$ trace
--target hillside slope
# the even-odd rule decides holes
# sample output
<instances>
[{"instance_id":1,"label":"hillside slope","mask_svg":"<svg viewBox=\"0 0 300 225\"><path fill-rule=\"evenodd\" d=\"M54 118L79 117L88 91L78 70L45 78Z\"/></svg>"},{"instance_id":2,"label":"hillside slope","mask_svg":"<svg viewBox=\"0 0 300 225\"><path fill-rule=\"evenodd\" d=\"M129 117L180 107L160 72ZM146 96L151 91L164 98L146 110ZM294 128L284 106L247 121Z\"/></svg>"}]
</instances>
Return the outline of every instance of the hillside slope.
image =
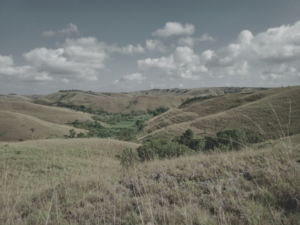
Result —
<instances>
[{"instance_id":1,"label":"hillside slope","mask_svg":"<svg viewBox=\"0 0 300 225\"><path fill-rule=\"evenodd\" d=\"M155 117L148 121L146 130L155 131L152 135L162 135L162 133L166 133L171 136L176 136L181 134L187 129L192 129L198 137L208 134L214 134L221 130L231 128L239 128L246 131L251 130L260 133L268 138L278 138L287 134L288 129L293 132L298 132L300 119L300 86L288 88L278 88L260 92L241 94L243 93L231 94L204 100L200 98L183 105L179 108L170 110L159 116Z\"/></svg>"},{"instance_id":2,"label":"hillside slope","mask_svg":"<svg viewBox=\"0 0 300 225\"><path fill-rule=\"evenodd\" d=\"M129 95L125 96L119 93L111 94L112 95L104 94L96 94L77 92L60 92L38 98L33 102L48 105L57 105L55 104L70 106L83 106L86 108L90 108L100 110L104 110L108 112L117 113L121 112L124 113L129 113L133 111L139 113L147 113L147 110L153 110L160 107L167 107L172 108L176 107L182 103L186 98L181 96L149 96L143 95L134 97Z\"/></svg>"},{"instance_id":3,"label":"hillside slope","mask_svg":"<svg viewBox=\"0 0 300 225\"><path fill-rule=\"evenodd\" d=\"M87 113L77 112L67 109L56 107L50 107L33 103L20 101L14 101L4 100L0 99L0 112L13 112L22 114L35 117L42 120L53 123L58 124L64 125L68 123L68 122L72 122L76 120L92 120L91 116Z\"/></svg>"},{"instance_id":4,"label":"hillside slope","mask_svg":"<svg viewBox=\"0 0 300 225\"><path fill-rule=\"evenodd\" d=\"M0 141L10 141L31 140L32 138L30 129L34 127L34 139L60 138L63 138L64 135L68 135L70 129L74 129L71 127L66 125L61 125L44 121L35 117L19 113L13 112L4 111L0 111L0 135L1 133ZM86 130L78 129L74 128L77 132L81 132L86 133Z\"/></svg>"},{"instance_id":5,"label":"hillside slope","mask_svg":"<svg viewBox=\"0 0 300 225\"><path fill-rule=\"evenodd\" d=\"M133 168L126 169L121 167L120 163L114 156L121 153L122 149L130 147L134 150L139 146L131 143L105 139L74 139L72 140L53 140L31 141L19 143L0 143L0 174L2 178L0 188L0 220L5 224L151 224L209 224L213 225L222 224L244 225L253 224L298 224L300 209L300 182L299 178L300 164L300 154L299 147L288 140L280 142L262 149L204 153L165 160L156 160L143 163L136 163Z\"/></svg>"},{"instance_id":6,"label":"hillside slope","mask_svg":"<svg viewBox=\"0 0 300 225\"><path fill-rule=\"evenodd\" d=\"M74 91L64 91L43 96L35 99L34 102L39 104L48 105L53 105L82 106L89 108L115 113L123 112L127 113L134 112L143 114L147 113L147 110L153 110L161 107L176 108L188 98L196 96L217 96L227 94L225 93L249 92L265 90L265 88L250 88L228 87L217 87L213 88L206 88L184 89L157 89L124 93L109 93Z\"/></svg>"}]
</instances>

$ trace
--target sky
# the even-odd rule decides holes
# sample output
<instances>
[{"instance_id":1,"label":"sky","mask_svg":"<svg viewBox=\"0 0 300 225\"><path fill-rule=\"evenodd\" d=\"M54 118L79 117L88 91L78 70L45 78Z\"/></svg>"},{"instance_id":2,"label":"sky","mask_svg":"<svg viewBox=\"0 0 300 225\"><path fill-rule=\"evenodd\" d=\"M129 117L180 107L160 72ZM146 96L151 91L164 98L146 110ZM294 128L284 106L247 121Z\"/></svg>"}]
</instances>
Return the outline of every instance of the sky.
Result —
<instances>
[{"instance_id":1,"label":"sky","mask_svg":"<svg viewBox=\"0 0 300 225\"><path fill-rule=\"evenodd\" d=\"M141 90L175 88L221 87L227 86L250 87L275 87L300 85L300 0L184 0L128 0L124 1L108 0L0 0L0 94L47 94L63 90L76 89L99 92L125 92Z\"/></svg>"}]
</instances>

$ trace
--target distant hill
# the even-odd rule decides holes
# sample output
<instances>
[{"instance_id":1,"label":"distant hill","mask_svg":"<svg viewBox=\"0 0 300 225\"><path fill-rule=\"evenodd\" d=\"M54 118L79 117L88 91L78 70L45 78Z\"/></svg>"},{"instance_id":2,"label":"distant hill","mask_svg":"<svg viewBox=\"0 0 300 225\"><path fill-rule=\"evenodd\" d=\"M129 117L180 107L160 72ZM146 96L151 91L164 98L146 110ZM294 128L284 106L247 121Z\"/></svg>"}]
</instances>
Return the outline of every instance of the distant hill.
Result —
<instances>
[{"instance_id":1,"label":"distant hill","mask_svg":"<svg viewBox=\"0 0 300 225\"><path fill-rule=\"evenodd\" d=\"M85 113L72 111L68 109L47 106L35 104L28 102L4 99L0 99L0 134L2 134L0 138L1 141L9 141L28 140L32 138L30 129L33 128L35 129L34 134L34 139L57 138L61 138L65 135L68 135L70 130L74 127L68 126L68 122L72 122L76 120L83 121L92 120L91 116ZM87 130L75 129L77 133L81 132L85 133Z\"/></svg>"},{"instance_id":2,"label":"distant hill","mask_svg":"<svg viewBox=\"0 0 300 225\"><path fill-rule=\"evenodd\" d=\"M0 101L1 99L20 101L31 101L32 99L26 96L18 95L13 94L13 95L11 94L9 95L0 95Z\"/></svg>"},{"instance_id":3,"label":"distant hill","mask_svg":"<svg viewBox=\"0 0 300 225\"><path fill-rule=\"evenodd\" d=\"M147 122L148 125L146 129L153 133L149 135L145 135L145 137L149 136L166 134L172 136L176 136L181 135L186 129L192 129L197 136L203 136L207 134L215 135L220 130L231 128L239 128L246 131L251 130L262 134L267 138L278 138L287 134L288 130L292 133L299 132L300 114L300 86L286 88L279 88L258 92L228 94L212 98L195 98L175 109L170 110L158 116L153 118Z\"/></svg>"},{"instance_id":4,"label":"distant hill","mask_svg":"<svg viewBox=\"0 0 300 225\"><path fill-rule=\"evenodd\" d=\"M240 92L242 93L266 90L266 88L251 88L229 87L217 87L215 88L176 89L155 89L143 91L139 91L124 93L108 93L76 91L62 91L48 95L42 96L34 99L34 102L38 104L49 105L58 105L56 104L64 105L85 106L86 108L99 109L114 113L121 112L129 113L131 112L135 112L143 114L148 112L146 110L153 110L160 107L176 108L184 102L187 98L191 98L195 96L217 96L232 93L236 93Z\"/></svg>"},{"instance_id":5,"label":"distant hill","mask_svg":"<svg viewBox=\"0 0 300 225\"><path fill-rule=\"evenodd\" d=\"M64 125L77 119L80 120L92 120L91 116L88 114L80 112L77 112L67 109L55 107L52 107L36 104L29 102L18 101L2 100L0 98L0 112L5 111L14 112L31 116L35 117L48 122Z\"/></svg>"},{"instance_id":6,"label":"distant hill","mask_svg":"<svg viewBox=\"0 0 300 225\"><path fill-rule=\"evenodd\" d=\"M60 125L44 121L32 116L27 115L13 112L4 111L0 111L0 134L3 134L0 138L1 141L18 141L31 140L32 138L30 129L34 127L34 139L42 139L59 138L63 138L63 135L68 135L70 129L74 129L71 127L66 125ZM81 129L76 129L74 128L77 132L81 132L86 133L86 131Z\"/></svg>"}]
</instances>

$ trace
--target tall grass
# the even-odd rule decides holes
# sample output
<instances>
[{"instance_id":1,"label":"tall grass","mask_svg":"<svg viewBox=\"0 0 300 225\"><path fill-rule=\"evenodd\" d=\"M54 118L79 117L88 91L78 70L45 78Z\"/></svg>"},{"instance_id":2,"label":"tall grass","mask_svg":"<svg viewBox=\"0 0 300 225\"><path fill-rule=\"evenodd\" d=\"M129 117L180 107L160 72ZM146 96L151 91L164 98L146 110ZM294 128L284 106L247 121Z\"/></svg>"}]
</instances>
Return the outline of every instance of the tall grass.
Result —
<instances>
[{"instance_id":1,"label":"tall grass","mask_svg":"<svg viewBox=\"0 0 300 225\"><path fill-rule=\"evenodd\" d=\"M2 163L0 167L1 182L0 187L0 224L166 224L299 224L300 212L300 145L295 143L291 137L287 136L282 124L280 124L279 139L270 141L268 145L262 148L254 146L237 151L222 152L217 150L190 156L139 163L128 169L123 169L114 155L121 153L123 148L130 147L136 148L138 145L110 140L100 141L96 139L57 140L37 141L21 143L0 143L0 155ZM299 139L300 135L293 138ZM289 124L294 121L289 120Z\"/></svg>"}]
</instances>

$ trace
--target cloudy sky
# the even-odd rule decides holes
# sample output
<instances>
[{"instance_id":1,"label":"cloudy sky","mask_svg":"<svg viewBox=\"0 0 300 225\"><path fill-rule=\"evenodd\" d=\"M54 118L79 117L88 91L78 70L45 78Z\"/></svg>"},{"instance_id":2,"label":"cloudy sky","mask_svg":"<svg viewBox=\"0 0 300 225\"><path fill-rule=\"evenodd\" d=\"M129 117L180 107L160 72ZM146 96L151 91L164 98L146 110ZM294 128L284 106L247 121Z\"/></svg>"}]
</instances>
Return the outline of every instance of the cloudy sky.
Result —
<instances>
[{"instance_id":1,"label":"cloudy sky","mask_svg":"<svg viewBox=\"0 0 300 225\"><path fill-rule=\"evenodd\" d=\"M300 0L294 0L174 0L129 0L123 1L107 0L0 0L0 94L16 93L21 94L44 94L56 92L62 89L77 89L107 92L143 90L157 88L185 88L229 86L277 87L291 85L300 85Z\"/></svg>"}]
</instances>

